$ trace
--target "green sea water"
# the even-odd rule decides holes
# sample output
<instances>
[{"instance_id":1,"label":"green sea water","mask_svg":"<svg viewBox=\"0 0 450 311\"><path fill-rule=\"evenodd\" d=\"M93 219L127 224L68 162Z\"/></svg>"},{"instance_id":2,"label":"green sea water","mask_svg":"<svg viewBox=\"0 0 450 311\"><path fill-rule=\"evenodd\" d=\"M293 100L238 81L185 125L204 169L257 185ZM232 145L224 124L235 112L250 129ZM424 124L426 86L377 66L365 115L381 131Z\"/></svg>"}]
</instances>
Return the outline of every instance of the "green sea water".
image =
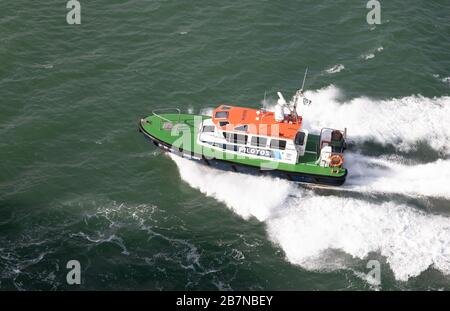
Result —
<instances>
[{"instance_id":1,"label":"green sea water","mask_svg":"<svg viewBox=\"0 0 450 311\"><path fill-rule=\"evenodd\" d=\"M66 0L16 1L0 1L0 290L103 290L122 289L157 290L357 290L450 289L450 39L450 4L445 1L381 1L381 25L368 25L366 1L288 1L160 1L156 0L94 1L81 0L81 25L66 24ZM157 107L179 107L182 111L206 114L220 103L253 107L275 103L277 90L289 97L299 88L306 66L310 67L306 87L313 105L300 108L307 127L316 132L323 126L347 127L351 143L347 163L350 174L342 191L305 189L282 180L214 171L160 152L137 132L137 121ZM81 263L81 285L66 284L67 262L74 259ZM381 284L377 284L367 273L370 259L381 263Z\"/></svg>"}]
</instances>

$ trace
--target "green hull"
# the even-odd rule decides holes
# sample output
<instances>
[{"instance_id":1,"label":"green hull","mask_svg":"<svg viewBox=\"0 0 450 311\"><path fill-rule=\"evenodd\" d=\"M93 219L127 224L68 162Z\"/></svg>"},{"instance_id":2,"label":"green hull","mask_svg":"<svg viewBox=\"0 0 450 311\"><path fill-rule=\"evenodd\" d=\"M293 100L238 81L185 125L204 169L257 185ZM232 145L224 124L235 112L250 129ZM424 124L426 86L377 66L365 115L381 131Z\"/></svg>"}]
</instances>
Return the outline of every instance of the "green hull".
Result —
<instances>
[{"instance_id":1,"label":"green hull","mask_svg":"<svg viewBox=\"0 0 450 311\"><path fill-rule=\"evenodd\" d=\"M140 131L142 132L157 145L173 152L187 154L198 158L215 159L238 166L253 167L261 171L271 171L275 167L276 172L283 172L287 174L286 178L301 182L296 176L303 175L317 177L310 180L304 180L304 182L315 182L325 184L339 185L343 183L348 171L344 168L340 168L337 172L328 167L322 167L316 164L319 139L319 135L309 134L307 143L306 150L315 154L307 153L299 159L299 163L295 164L291 164L252 158L225 152L215 149L199 145L196 141L197 133L197 126L201 120L211 118L206 116L198 116L187 114L163 114L158 116L154 115L142 119L139 125ZM173 128L169 128L172 123Z\"/></svg>"}]
</instances>

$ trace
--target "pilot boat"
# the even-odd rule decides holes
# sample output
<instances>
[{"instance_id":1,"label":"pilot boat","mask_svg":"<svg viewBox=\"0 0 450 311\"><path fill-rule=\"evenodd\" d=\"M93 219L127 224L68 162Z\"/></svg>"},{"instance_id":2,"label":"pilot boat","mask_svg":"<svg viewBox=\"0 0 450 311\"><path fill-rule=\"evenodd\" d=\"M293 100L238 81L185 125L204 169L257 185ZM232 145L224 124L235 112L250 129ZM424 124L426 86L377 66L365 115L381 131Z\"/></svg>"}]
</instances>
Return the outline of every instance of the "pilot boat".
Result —
<instances>
[{"instance_id":1,"label":"pilot boat","mask_svg":"<svg viewBox=\"0 0 450 311\"><path fill-rule=\"evenodd\" d=\"M344 183L348 172L344 165L344 153L346 146L347 130L323 128L315 133L303 127L303 118L297 113L297 105L303 98L303 103L311 103L304 96L300 89L288 104L282 94L278 92L279 98L273 112L260 108L248 108L223 104L217 107L210 116L185 114L178 108L155 109L151 115L141 119L139 123L139 131L156 146L164 150L217 169L247 174L266 175L289 180L293 182L333 186L338 186Z\"/></svg>"}]
</instances>

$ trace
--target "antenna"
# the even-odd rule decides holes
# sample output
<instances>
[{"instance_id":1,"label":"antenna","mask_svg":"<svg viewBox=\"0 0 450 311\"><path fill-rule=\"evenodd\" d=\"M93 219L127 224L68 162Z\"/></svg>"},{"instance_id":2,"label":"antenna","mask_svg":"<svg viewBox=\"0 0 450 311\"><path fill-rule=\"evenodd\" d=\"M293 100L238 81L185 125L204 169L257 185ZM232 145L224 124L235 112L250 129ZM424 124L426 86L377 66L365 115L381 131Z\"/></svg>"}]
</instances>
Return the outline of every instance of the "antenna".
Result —
<instances>
[{"instance_id":1,"label":"antenna","mask_svg":"<svg viewBox=\"0 0 450 311\"><path fill-rule=\"evenodd\" d=\"M302 84L301 89L299 89L296 93L294 97L294 108L296 109L298 101L301 98L303 98L303 104L306 105L310 105L311 103L311 101L305 97L303 93L307 75L308 71L308 67L306 67Z\"/></svg>"},{"instance_id":2,"label":"antenna","mask_svg":"<svg viewBox=\"0 0 450 311\"><path fill-rule=\"evenodd\" d=\"M300 90L303 91L306 79L306 78L308 71L308 67L306 67L306 68L303 81L302 86Z\"/></svg>"}]
</instances>

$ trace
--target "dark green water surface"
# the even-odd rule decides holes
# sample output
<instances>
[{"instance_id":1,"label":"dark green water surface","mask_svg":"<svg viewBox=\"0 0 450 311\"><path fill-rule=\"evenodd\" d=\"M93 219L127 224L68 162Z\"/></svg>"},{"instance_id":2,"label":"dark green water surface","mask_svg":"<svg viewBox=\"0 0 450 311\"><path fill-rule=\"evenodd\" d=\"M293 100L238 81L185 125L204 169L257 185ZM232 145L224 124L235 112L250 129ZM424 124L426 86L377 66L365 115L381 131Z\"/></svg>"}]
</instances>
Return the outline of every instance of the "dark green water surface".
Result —
<instances>
[{"instance_id":1,"label":"dark green water surface","mask_svg":"<svg viewBox=\"0 0 450 311\"><path fill-rule=\"evenodd\" d=\"M450 39L450 4L445 1L381 1L382 24L374 26L366 23L366 1L143 1L81 1L81 25L66 24L66 2L53 0L31 1L0 1L0 289L44 289L247 290L262 289L335 290L450 289ZM347 126L352 144L347 163L352 174L344 191L307 190L280 180L211 171L161 153L137 132L137 121L157 107L180 107L183 112L205 112L221 103L259 107L266 91L268 102L275 102L278 89L288 98L300 85L305 67L309 66L307 85L313 104L305 110L305 125L316 130L326 126ZM74 287L66 284L66 263L73 258L81 262L82 284ZM381 285L366 277L368 261L374 259L381 263Z\"/></svg>"}]
</instances>

